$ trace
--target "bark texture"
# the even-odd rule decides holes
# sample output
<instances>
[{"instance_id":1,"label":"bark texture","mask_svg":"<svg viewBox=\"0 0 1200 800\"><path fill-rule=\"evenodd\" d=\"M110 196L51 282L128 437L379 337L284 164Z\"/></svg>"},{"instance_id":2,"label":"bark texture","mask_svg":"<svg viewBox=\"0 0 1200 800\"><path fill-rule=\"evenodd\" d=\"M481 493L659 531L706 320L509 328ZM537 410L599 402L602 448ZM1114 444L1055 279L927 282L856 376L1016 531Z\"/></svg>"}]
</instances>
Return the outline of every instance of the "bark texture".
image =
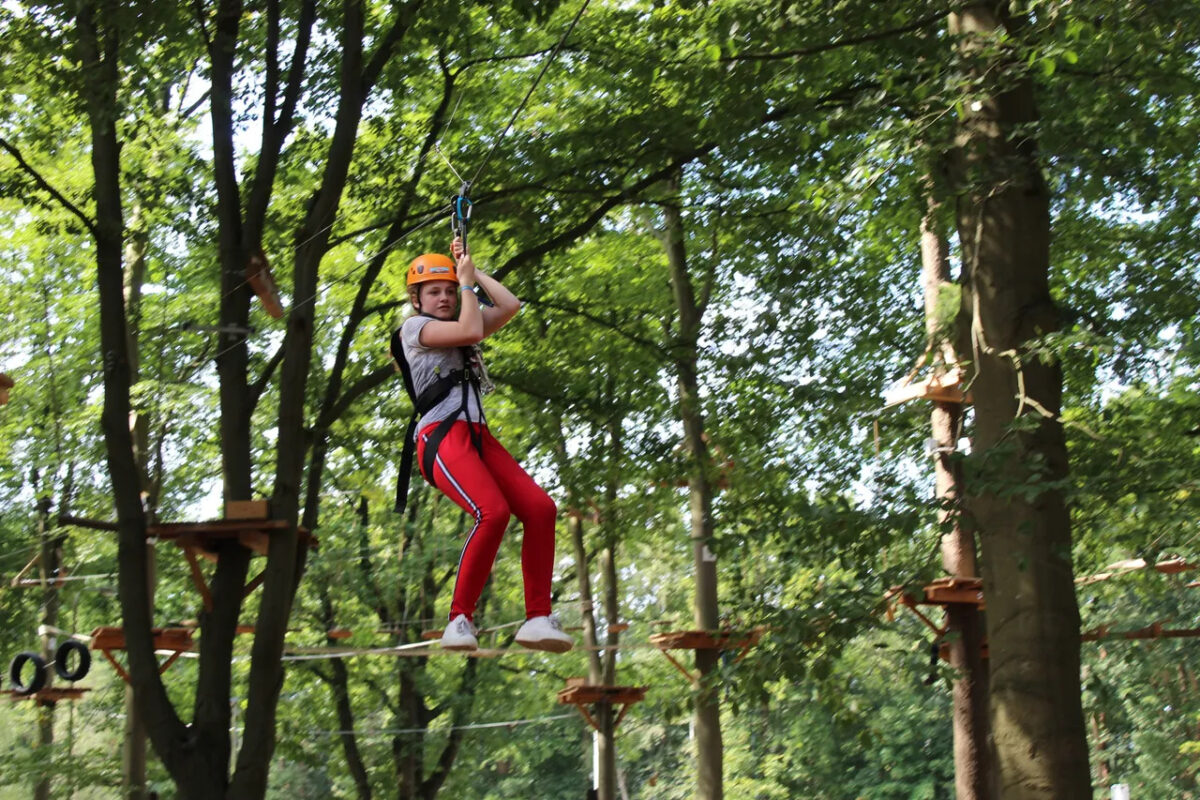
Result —
<instances>
[{"instance_id":1,"label":"bark texture","mask_svg":"<svg viewBox=\"0 0 1200 800\"><path fill-rule=\"evenodd\" d=\"M972 4L951 16L950 26L967 69L980 87L977 97L965 103L958 130L962 188L958 199L957 223L964 254L964 299L972 315L973 390L976 424L969 474L969 507L980 538L990 660L990 701L1001 796L1005 800L1072 800L1092 796L1080 692L1079 619L1073 584L1070 520L1063 494L1069 464L1059 414L1063 376L1056 360L1035 358L1029 351L1036 338L1059 328L1058 316L1048 286L1050 221L1048 191L1039 164L1032 128L1037 119L1032 81L1019 70L1020 20L1009 17L1006 4Z\"/></svg>"},{"instance_id":2,"label":"bark texture","mask_svg":"<svg viewBox=\"0 0 1200 800\"><path fill-rule=\"evenodd\" d=\"M987 668L983 655L984 619L974 606L956 605L946 609L948 661L955 673L952 694L956 800L990 800L994 797L988 723ZM964 408L958 403L934 402L930 417L931 437L935 445L934 462L936 500L939 505L939 523L943 526L942 555L945 572L954 577L978 577L974 536L962 513L963 477L957 444L961 434ZM959 332L969 320L959 313L953 325L940 317L946 312L945 296L955 287L950 272L948 243L940 221L940 203L930 195L921 227L922 279L925 303L927 350L934 374L944 374L964 363Z\"/></svg>"},{"instance_id":3,"label":"bark texture","mask_svg":"<svg viewBox=\"0 0 1200 800\"><path fill-rule=\"evenodd\" d=\"M689 268L684 240L684 225L679 206L673 201L664 204L664 240L677 313L678 325L671 356L675 367L679 409L689 461L689 518L695 575L694 615L697 628L714 632L720 627L716 562L716 557L710 547L714 534L712 515L713 489L711 459L705 436L705 424L699 389L699 339L706 292L698 298ZM718 688L713 683L719 660L718 650L697 650L694 658L701 683L695 696L694 721L698 800L720 800L723 796L723 749ZM677 173L671 182L673 192L678 192L680 177Z\"/></svg>"}]
</instances>

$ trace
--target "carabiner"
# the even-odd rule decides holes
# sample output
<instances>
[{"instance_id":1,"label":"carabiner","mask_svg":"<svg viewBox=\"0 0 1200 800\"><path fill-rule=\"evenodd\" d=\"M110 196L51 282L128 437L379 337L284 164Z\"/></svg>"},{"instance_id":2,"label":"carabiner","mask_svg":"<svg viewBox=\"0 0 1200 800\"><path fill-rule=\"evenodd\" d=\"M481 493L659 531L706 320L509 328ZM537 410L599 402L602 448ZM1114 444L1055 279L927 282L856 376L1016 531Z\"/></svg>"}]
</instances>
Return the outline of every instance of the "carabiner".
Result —
<instances>
[{"instance_id":1,"label":"carabiner","mask_svg":"<svg viewBox=\"0 0 1200 800\"><path fill-rule=\"evenodd\" d=\"M467 236L472 207L472 203L468 196L471 186L470 182L463 182L457 195L453 196L451 200L452 213L451 218L451 224L452 232L455 238L461 239L464 254L468 252L467 245Z\"/></svg>"}]
</instances>

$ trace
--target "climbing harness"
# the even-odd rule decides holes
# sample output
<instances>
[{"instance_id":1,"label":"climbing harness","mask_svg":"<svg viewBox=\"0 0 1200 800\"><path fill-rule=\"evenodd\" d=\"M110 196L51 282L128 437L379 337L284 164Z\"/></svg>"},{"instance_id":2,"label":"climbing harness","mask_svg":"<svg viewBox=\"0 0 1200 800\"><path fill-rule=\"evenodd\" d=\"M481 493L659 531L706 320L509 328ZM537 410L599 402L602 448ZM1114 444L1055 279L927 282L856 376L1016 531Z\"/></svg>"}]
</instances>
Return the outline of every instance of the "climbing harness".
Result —
<instances>
[{"instance_id":1,"label":"climbing harness","mask_svg":"<svg viewBox=\"0 0 1200 800\"><path fill-rule=\"evenodd\" d=\"M404 353L401 329L392 334L390 345L391 353L401 372L406 391L413 403L413 412L406 428L397 483L394 510L401 514L406 507L415 447L415 434L418 420L448 397L456 387L461 387L462 397L459 408L439 423L432 433L426 437L421 467L422 476L433 486L434 464L438 447L460 415L470 424L469 406L470 394L474 390L481 417L478 421L483 425L480 376L471 368L476 347L458 347L463 359L463 367L435 380L418 394L413 383L411 368ZM472 444L482 452L482 438L477 428L469 426ZM432 315L422 313L422 315L435 319Z\"/></svg>"}]
</instances>

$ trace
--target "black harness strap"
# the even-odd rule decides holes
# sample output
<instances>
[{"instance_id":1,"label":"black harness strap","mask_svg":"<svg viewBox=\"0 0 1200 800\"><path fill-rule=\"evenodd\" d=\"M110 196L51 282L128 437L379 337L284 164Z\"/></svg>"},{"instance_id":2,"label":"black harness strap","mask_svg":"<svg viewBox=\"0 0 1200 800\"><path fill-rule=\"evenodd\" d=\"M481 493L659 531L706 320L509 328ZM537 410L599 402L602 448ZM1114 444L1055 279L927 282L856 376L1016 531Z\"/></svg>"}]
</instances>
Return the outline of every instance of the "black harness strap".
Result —
<instances>
[{"instance_id":1,"label":"black harness strap","mask_svg":"<svg viewBox=\"0 0 1200 800\"><path fill-rule=\"evenodd\" d=\"M470 348L461 348L464 366L434 381L417 396L413 382L410 365L404 355L401 331L397 330L390 339L391 354L400 368L406 390L413 403L413 413L406 428L397 483L394 510L401 514L406 506L415 449L415 432L419 418L441 403L457 385L462 385L462 401L459 411L469 419L469 393L473 387L479 402L479 379L470 368ZM421 467L423 477L433 486L433 469L437 448L459 416L457 412L441 421L426 441ZM471 440L482 455L482 438L479 432L471 428Z\"/></svg>"},{"instance_id":2,"label":"black harness strap","mask_svg":"<svg viewBox=\"0 0 1200 800\"><path fill-rule=\"evenodd\" d=\"M421 466L421 473L428 483L434 486L433 471L438 447L458 418L457 413L442 420L426 440ZM451 373L450 377L438 380L452 382L441 397L447 396L455 384L462 383L462 402L459 410L466 415L469 423L469 391L473 386L478 394L478 379L467 366ZM482 456L482 437L472 426L469 430L472 443ZM464 359L468 358L469 348L462 348ZM441 401L440 397L433 405Z\"/></svg>"}]
</instances>

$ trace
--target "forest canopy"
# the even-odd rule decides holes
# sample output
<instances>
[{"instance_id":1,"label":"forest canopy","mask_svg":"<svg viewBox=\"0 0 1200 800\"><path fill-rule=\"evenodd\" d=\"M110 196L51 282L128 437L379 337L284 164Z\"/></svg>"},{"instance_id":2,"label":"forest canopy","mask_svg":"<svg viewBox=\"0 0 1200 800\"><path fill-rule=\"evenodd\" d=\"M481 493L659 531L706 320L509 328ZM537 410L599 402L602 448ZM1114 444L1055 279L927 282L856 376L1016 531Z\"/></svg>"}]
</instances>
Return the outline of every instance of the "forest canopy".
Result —
<instances>
[{"instance_id":1,"label":"forest canopy","mask_svg":"<svg viewBox=\"0 0 1200 800\"><path fill-rule=\"evenodd\" d=\"M940 5L923 2L527 2L200 0L187 4L83 0L0 4L0 372L10 380L0 424L0 659L123 626L128 683L98 652L78 701L5 703L0 713L0 796L129 797L581 797L593 783L609 798L952 798L964 774L954 727L967 650L991 664L977 700L992 709L1003 786L957 797L1089 797L1121 782L1137 797L1200 797L1200 694L1195 670L1200 548L1200 224L1200 16L1190 4L1105 0ZM444 623L468 518L415 474L405 514L391 511L410 401L388 353L389 338L411 312L405 270L418 253L449 251L454 197L471 199L468 239L474 261L522 299L521 313L483 347L491 378L486 421L558 504L554 603L578 647L560 657L518 650L511 639L523 615L519 524L510 526L478 612L486 658L449 657L427 641ZM228 502L266 500L279 529L262 555L231 539L197 560L163 526L222 519ZM899 603L944 577L972 578L987 604L963 612ZM625 710L599 702L583 716L556 694L578 678L647 691ZM752 635L753 647L661 652L652 636L696 629ZM195 644L160 674L159 628L192 630ZM1027 763L1002 723L1014 713L1043 750Z\"/></svg>"}]
</instances>

